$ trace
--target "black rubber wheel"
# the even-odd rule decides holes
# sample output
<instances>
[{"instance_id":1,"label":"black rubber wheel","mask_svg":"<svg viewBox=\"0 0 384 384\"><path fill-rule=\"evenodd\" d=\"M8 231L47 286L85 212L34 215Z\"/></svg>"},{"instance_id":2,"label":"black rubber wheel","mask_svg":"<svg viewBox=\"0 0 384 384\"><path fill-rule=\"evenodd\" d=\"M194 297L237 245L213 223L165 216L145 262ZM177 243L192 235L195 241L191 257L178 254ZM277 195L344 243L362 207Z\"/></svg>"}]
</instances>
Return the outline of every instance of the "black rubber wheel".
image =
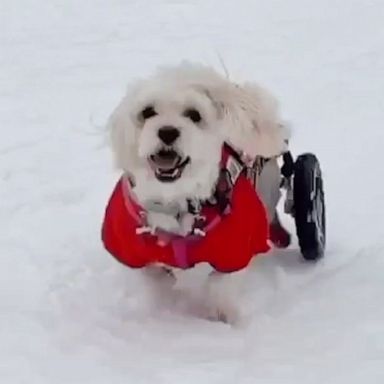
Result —
<instances>
[{"instance_id":1,"label":"black rubber wheel","mask_svg":"<svg viewBox=\"0 0 384 384\"><path fill-rule=\"evenodd\" d=\"M322 175L319 162L315 155L309 153L298 156L295 164L293 183L294 216L299 244L301 252L305 260L315 261L323 257L325 249L326 239L326 226L325 205Z\"/></svg>"}]
</instances>

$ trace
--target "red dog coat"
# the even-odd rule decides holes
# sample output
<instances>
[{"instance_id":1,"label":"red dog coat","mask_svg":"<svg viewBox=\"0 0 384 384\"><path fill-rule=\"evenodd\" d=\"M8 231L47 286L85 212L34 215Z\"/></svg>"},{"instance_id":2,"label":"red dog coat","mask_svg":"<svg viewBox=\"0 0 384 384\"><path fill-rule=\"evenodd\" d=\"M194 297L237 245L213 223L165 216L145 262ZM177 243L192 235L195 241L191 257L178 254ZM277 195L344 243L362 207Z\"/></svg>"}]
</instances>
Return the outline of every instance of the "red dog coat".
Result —
<instances>
[{"instance_id":1,"label":"red dog coat","mask_svg":"<svg viewBox=\"0 0 384 384\"><path fill-rule=\"evenodd\" d=\"M221 272L232 272L243 269L247 266L254 255L268 251L268 223L265 209L254 188L243 172L236 179L231 193L230 212L226 214L220 214L217 206L203 205L200 214L206 218L205 236L190 235L186 237L176 236L168 237L164 244L161 235L143 234L138 234L136 230L144 225L142 218L142 209L134 200L131 194L128 180L124 177L120 179L115 188L107 206L102 231L102 238L105 248L118 260L131 268L141 268L149 264L159 262L173 267L188 268L203 262L209 263L213 268Z\"/></svg>"}]
</instances>

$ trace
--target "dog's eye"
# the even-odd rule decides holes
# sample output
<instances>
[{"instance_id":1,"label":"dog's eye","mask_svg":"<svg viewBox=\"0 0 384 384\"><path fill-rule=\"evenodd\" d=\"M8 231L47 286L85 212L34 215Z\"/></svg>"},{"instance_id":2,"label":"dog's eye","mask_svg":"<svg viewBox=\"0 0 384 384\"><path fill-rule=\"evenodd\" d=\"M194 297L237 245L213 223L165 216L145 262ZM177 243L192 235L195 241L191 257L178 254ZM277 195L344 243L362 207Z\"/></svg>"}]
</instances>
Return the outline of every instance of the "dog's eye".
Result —
<instances>
[{"instance_id":1,"label":"dog's eye","mask_svg":"<svg viewBox=\"0 0 384 384\"><path fill-rule=\"evenodd\" d=\"M199 123L202 119L201 114L195 109L191 108L184 111L183 115L188 118L195 123Z\"/></svg>"},{"instance_id":2,"label":"dog's eye","mask_svg":"<svg viewBox=\"0 0 384 384\"><path fill-rule=\"evenodd\" d=\"M140 114L141 118L145 120L155 116L157 115L157 113L154 108L153 106L148 106L144 108Z\"/></svg>"}]
</instances>

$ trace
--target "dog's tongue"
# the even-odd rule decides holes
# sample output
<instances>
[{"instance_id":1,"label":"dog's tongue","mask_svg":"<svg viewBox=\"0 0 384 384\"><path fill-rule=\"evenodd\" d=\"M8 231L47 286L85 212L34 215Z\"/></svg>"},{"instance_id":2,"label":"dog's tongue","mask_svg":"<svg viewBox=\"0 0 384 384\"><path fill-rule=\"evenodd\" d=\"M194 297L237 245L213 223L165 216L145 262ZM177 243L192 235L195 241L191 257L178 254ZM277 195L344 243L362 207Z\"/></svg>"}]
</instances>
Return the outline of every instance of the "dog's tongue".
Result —
<instances>
[{"instance_id":1,"label":"dog's tongue","mask_svg":"<svg viewBox=\"0 0 384 384\"><path fill-rule=\"evenodd\" d=\"M160 151L160 152L153 156L153 161L155 162L156 166L162 170L170 170L174 169L177 165L179 160L179 157L175 152L171 151Z\"/></svg>"}]
</instances>

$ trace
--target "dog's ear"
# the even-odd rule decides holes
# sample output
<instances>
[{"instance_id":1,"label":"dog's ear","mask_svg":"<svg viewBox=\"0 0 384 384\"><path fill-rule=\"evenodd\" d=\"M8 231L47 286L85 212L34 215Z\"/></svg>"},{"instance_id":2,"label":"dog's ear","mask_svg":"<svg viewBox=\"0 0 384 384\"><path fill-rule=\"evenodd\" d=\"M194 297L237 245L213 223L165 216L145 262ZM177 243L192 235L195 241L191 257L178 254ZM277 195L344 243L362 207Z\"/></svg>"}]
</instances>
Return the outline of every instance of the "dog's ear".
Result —
<instances>
[{"instance_id":1,"label":"dog's ear","mask_svg":"<svg viewBox=\"0 0 384 384\"><path fill-rule=\"evenodd\" d=\"M135 147L136 125L135 116L133 116L132 111L133 90L129 90L115 109L109 119L108 123L108 127L110 138L110 142L114 156L115 164L117 168L128 171L132 166L135 159L134 155Z\"/></svg>"},{"instance_id":2,"label":"dog's ear","mask_svg":"<svg viewBox=\"0 0 384 384\"><path fill-rule=\"evenodd\" d=\"M215 109L217 114L217 118L220 120L224 118L225 111L225 107L224 100L222 100L219 96L220 94L221 93L214 89L202 88L201 91L203 94L211 100L211 102Z\"/></svg>"},{"instance_id":3,"label":"dog's ear","mask_svg":"<svg viewBox=\"0 0 384 384\"><path fill-rule=\"evenodd\" d=\"M219 117L222 123L222 127L225 140L239 151L243 151L252 157L260 156L267 157L271 157L279 155L287 149L287 142L289 138L289 132L285 125L281 122L279 113L277 100L265 90L257 85L247 84L241 86L230 82L226 87L219 89L212 89L207 91L218 111Z\"/></svg>"}]
</instances>

